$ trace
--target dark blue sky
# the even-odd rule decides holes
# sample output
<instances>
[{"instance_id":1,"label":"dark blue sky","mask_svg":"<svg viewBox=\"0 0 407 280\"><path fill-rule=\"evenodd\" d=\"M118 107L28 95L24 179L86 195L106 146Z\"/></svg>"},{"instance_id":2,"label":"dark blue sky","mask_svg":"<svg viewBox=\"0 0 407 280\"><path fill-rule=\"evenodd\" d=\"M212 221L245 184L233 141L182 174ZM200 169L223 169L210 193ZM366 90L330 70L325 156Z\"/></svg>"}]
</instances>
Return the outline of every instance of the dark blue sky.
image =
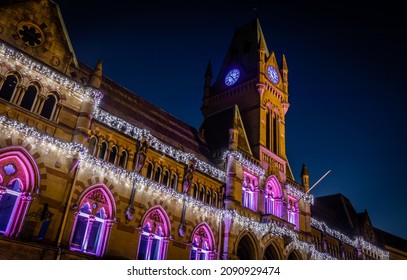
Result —
<instances>
[{"instance_id":1,"label":"dark blue sky","mask_svg":"<svg viewBox=\"0 0 407 280\"><path fill-rule=\"evenodd\" d=\"M93 67L99 58L103 60L104 75L198 129L202 120L200 109L203 92L204 74L208 61L212 60L213 72L216 77L235 29L254 18L253 6L257 5L257 12L270 51L275 51L279 62L285 54L289 70L289 94L290 108L286 116L287 157L298 182L302 162L307 164L312 185L328 170L333 171L311 191L316 196L341 193L348 197L357 211L367 210L374 226L407 239L407 223L406 212L407 185L403 178L406 171L407 145L407 91L404 85L406 80L407 46L405 40L407 21L401 7L388 1L359 7L341 2L337 4L330 2L296 6L287 1L227 1L164 1L117 1L117 7L100 1L58 0L78 60Z\"/></svg>"}]
</instances>

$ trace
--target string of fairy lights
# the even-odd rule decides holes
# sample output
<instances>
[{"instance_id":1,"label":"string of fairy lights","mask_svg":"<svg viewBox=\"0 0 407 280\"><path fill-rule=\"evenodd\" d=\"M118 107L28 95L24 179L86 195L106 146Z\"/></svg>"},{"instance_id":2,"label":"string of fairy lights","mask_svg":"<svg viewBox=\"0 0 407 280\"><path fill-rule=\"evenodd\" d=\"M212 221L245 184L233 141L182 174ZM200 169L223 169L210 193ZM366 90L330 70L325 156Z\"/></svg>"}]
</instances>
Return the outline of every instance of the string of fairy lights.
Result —
<instances>
[{"instance_id":1,"label":"string of fairy lights","mask_svg":"<svg viewBox=\"0 0 407 280\"><path fill-rule=\"evenodd\" d=\"M90 174L102 176L113 180L116 184L130 188L135 182L141 192L170 201L174 201L180 205L184 199L189 210L205 217L211 217L222 220L228 219L244 228L249 228L257 235L261 237L269 233L279 236L289 236L293 241L289 244L294 248L311 254L311 258L318 259L336 259L330 255L319 251L313 245L300 240L298 234L291 229L275 222L262 223L241 215L235 210L220 209L206 204L187 195L179 193L172 189L148 179L90 155L85 147L80 144L67 142L57 139L15 120L11 120L4 116L0 116L0 132L4 139L21 139L35 149L41 149L45 154L55 153L59 156L80 158L80 168ZM195 160L199 170L223 182L226 177L225 172L202 161L192 154L177 150L161 142L147 130L138 128L98 108L99 101L102 97L100 91L83 87L70 79L29 58L5 45L0 42L0 61L15 62L35 71L47 77L56 83L84 97L91 98L95 101L95 111L94 118L108 126L116 129L138 140L145 136L150 142L150 146L172 157L178 161L186 164L191 160ZM356 248L362 248L375 254L381 259L389 259L389 253L378 248L361 237L353 239L335 230L331 229L324 223L311 218L311 225L325 233L334 237ZM233 156L238 162L259 176L264 176L265 172L262 168L237 152L225 154L225 160L228 155ZM303 193L294 187L285 185L289 192L296 197L304 197Z\"/></svg>"}]
</instances>

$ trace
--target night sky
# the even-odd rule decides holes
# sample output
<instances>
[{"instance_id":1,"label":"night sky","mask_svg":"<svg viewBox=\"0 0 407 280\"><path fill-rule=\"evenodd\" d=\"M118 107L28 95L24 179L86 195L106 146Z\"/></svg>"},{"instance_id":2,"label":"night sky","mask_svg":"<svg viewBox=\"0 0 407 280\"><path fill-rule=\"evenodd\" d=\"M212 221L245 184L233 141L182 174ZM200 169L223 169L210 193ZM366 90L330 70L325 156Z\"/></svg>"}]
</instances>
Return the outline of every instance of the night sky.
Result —
<instances>
[{"instance_id":1,"label":"night sky","mask_svg":"<svg viewBox=\"0 0 407 280\"><path fill-rule=\"evenodd\" d=\"M201 1L132 1L116 1L116 7L101 1L58 0L77 59L92 67L102 58L104 75L195 128L199 128L202 120L200 109L203 93L204 75L207 64L211 60L215 79L236 28L258 16L270 51L274 51L279 62L283 53L287 60L289 72L289 96L290 108L286 116L287 156L297 182L303 162L309 167L311 185L329 170L333 171L310 192L315 196L341 193L349 198L357 212L367 210L374 226L407 239L407 221L406 215L407 184L405 180L407 151L407 95L405 85L407 55L406 32L407 20L400 5L388 1L361 7L349 5L342 1L338 4L329 1L322 4L293 5L288 1Z\"/></svg>"}]
</instances>

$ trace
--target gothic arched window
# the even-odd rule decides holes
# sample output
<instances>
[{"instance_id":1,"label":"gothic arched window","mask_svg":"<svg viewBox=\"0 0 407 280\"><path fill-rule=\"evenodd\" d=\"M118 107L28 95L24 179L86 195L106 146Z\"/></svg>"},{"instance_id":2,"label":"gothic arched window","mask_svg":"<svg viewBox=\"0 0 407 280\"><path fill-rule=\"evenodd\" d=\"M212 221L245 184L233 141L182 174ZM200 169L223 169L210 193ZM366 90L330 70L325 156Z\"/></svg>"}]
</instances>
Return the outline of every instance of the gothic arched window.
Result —
<instances>
[{"instance_id":1,"label":"gothic arched window","mask_svg":"<svg viewBox=\"0 0 407 280\"><path fill-rule=\"evenodd\" d=\"M170 183L170 174L169 170L166 170L164 173L162 184L168 187Z\"/></svg>"},{"instance_id":2,"label":"gothic arched window","mask_svg":"<svg viewBox=\"0 0 407 280\"><path fill-rule=\"evenodd\" d=\"M8 75L4 82L0 90L0 98L1 98L7 101L11 101L11 99L15 91L17 83L17 78L15 75L11 74L12 75Z\"/></svg>"},{"instance_id":3,"label":"gothic arched window","mask_svg":"<svg viewBox=\"0 0 407 280\"><path fill-rule=\"evenodd\" d=\"M96 136L92 136L89 142L88 149L88 151L90 155L95 156L97 149L98 140Z\"/></svg>"},{"instance_id":4,"label":"gothic arched window","mask_svg":"<svg viewBox=\"0 0 407 280\"><path fill-rule=\"evenodd\" d=\"M257 178L254 176L245 171L244 172L244 180L242 186L242 205L245 207L250 209L254 211L257 211Z\"/></svg>"},{"instance_id":5,"label":"gothic arched window","mask_svg":"<svg viewBox=\"0 0 407 280\"><path fill-rule=\"evenodd\" d=\"M108 161L113 164L115 164L116 159L118 152L118 148L115 146L114 145L111 151L109 156L109 160Z\"/></svg>"},{"instance_id":6,"label":"gothic arched window","mask_svg":"<svg viewBox=\"0 0 407 280\"><path fill-rule=\"evenodd\" d=\"M31 203L32 199L31 195L38 186L39 180L38 171L34 160L28 152L20 148L11 147L9 148L0 149L0 234L13 238L17 237L21 231L26 213Z\"/></svg>"},{"instance_id":7,"label":"gothic arched window","mask_svg":"<svg viewBox=\"0 0 407 280\"><path fill-rule=\"evenodd\" d=\"M112 217L113 205L112 199L109 197L107 188L103 186L97 186L92 188L81 200L79 207L79 211L75 213L75 220L71 236L70 245L70 250L79 251L98 256L103 256L112 224L114 220Z\"/></svg>"},{"instance_id":8,"label":"gothic arched window","mask_svg":"<svg viewBox=\"0 0 407 280\"><path fill-rule=\"evenodd\" d=\"M192 260L209 260L213 259L214 254L213 250L214 244L214 240L212 232L207 224L204 223L196 227L192 235L191 245L190 258Z\"/></svg>"},{"instance_id":9,"label":"gothic arched window","mask_svg":"<svg viewBox=\"0 0 407 280\"><path fill-rule=\"evenodd\" d=\"M178 177L175 173L174 173L171 178L171 188L176 191L177 191Z\"/></svg>"},{"instance_id":10,"label":"gothic arched window","mask_svg":"<svg viewBox=\"0 0 407 280\"><path fill-rule=\"evenodd\" d=\"M160 183L161 178L162 168L159 166L157 166L157 168L155 172L154 179L155 182Z\"/></svg>"},{"instance_id":11,"label":"gothic arched window","mask_svg":"<svg viewBox=\"0 0 407 280\"><path fill-rule=\"evenodd\" d=\"M268 178L265 186L264 195L264 210L265 214L272 214L278 217L282 217L282 206L283 196L281 187L279 182L277 178L273 175Z\"/></svg>"},{"instance_id":12,"label":"gothic arched window","mask_svg":"<svg viewBox=\"0 0 407 280\"><path fill-rule=\"evenodd\" d=\"M57 97L53 94L51 94L47 96L42 108L40 115L48 119L52 120L54 116L57 102L58 101Z\"/></svg>"},{"instance_id":13,"label":"gothic arched window","mask_svg":"<svg viewBox=\"0 0 407 280\"><path fill-rule=\"evenodd\" d=\"M161 207L154 207L147 212L143 218L142 229L140 236L137 258L139 260L164 260L166 257L168 242L168 237L169 233L170 225L168 217L165 212Z\"/></svg>"},{"instance_id":14,"label":"gothic arched window","mask_svg":"<svg viewBox=\"0 0 407 280\"><path fill-rule=\"evenodd\" d=\"M127 166L128 154L127 150L123 150L121 154L119 162L119 166L123 168L124 170Z\"/></svg>"},{"instance_id":15,"label":"gothic arched window","mask_svg":"<svg viewBox=\"0 0 407 280\"><path fill-rule=\"evenodd\" d=\"M38 92L38 88L36 86L32 85L30 85L25 92L21 101L20 106L30 111L33 109L33 106L36 100Z\"/></svg>"},{"instance_id":16,"label":"gothic arched window","mask_svg":"<svg viewBox=\"0 0 407 280\"><path fill-rule=\"evenodd\" d=\"M152 162L151 161L148 165L146 177L151 180L153 176L153 174L154 166Z\"/></svg>"},{"instance_id":17,"label":"gothic arched window","mask_svg":"<svg viewBox=\"0 0 407 280\"><path fill-rule=\"evenodd\" d=\"M106 141L105 141L101 144L98 157L102 159L103 160L105 159L108 147L108 145Z\"/></svg>"}]
</instances>

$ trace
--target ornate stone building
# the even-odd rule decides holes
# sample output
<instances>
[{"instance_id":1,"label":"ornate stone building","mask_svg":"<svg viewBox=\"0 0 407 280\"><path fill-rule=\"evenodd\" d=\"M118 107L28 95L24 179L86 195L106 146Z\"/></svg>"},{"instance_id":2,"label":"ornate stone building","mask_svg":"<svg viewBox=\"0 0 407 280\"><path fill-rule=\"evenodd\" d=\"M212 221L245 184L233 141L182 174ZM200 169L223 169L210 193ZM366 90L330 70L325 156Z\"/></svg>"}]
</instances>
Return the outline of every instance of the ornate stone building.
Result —
<instances>
[{"instance_id":1,"label":"ornate stone building","mask_svg":"<svg viewBox=\"0 0 407 280\"><path fill-rule=\"evenodd\" d=\"M366 213L356 213L348 200L341 195L317 199L309 194L309 174L304 164L300 182L295 181L286 157L285 134L285 114L289 108L288 91L288 67L284 55L279 64L273 51L269 50L257 19L236 30L219 73L214 80L210 63L205 76L202 110L204 121L199 129L195 129L102 75L101 61L93 69L77 60L58 5L50 0L2 1L0 11L0 259L311 259L380 259L407 258L406 241L373 227ZM335 204L338 200L347 203Z\"/></svg>"}]
</instances>

